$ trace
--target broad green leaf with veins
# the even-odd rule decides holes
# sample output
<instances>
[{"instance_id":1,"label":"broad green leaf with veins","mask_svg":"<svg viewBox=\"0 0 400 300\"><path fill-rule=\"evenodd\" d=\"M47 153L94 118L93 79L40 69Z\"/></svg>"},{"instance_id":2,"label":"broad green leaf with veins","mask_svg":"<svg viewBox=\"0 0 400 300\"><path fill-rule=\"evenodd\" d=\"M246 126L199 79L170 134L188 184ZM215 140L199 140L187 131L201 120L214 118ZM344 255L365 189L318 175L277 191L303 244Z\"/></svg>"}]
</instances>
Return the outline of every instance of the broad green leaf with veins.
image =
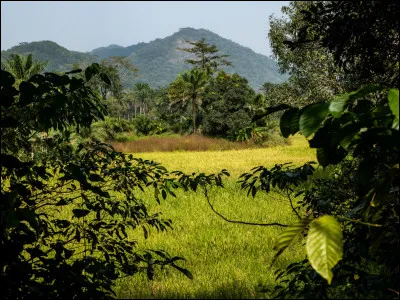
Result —
<instances>
[{"instance_id":1,"label":"broad green leaf with veins","mask_svg":"<svg viewBox=\"0 0 400 300\"><path fill-rule=\"evenodd\" d=\"M343 240L341 227L338 221L333 216L325 215L311 222L309 232L307 236L306 245L307 255L310 263L317 273L327 280L330 285L333 277L332 268L343 258Z\"/></svg>"}]
</instances>

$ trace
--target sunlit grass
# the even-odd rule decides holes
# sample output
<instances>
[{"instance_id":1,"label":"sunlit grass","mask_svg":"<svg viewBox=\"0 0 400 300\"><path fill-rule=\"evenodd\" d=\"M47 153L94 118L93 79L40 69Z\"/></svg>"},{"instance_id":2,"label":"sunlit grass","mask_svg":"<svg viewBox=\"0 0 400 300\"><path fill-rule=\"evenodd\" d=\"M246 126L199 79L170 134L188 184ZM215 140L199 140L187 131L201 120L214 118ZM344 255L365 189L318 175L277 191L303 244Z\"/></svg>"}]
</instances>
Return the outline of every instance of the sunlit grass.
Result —
<instances>
[{"instance_id":1,"label":"sunlit grass","mask_svg":"<svg viewBox=\"0 0 400 300\"><path fill-rule=\"evenodd\" d=\"M291 262L303 259L305 254L300 241L289 247L271 268L270 264L275 253L272 249L275 240L283 229L279 227L270 227L250 226L228 223L212 212L201 192L187 192L179 191L176 198L170 198L158 205L150 192L142 194L151 212L161 211L164 217L172 219L174 230L161 233L153 232L146 241L140 232L130 233L139 239L141 245L150 249L163 249L174 255L183 257L187 260L183 265L192 272L194 279L190 280L175 270L167 269L152 281L148 281L144 274L119 280L115 287L118 297L125 298L267 298L268 294L257 292L257 284L274 284L275 280L274 272L277 268L284 267ZM247 197L245 192L241 191L236 181L239 175L258 165L272 166L277 163L293 162L296 166L315 159L315 150L310 150L304 137L294 136L291 146L257 149L204 152L163 152L141 153L138 157L159 161L170 171L181 170L188 173L193 172L215 173L224 168L231 172L231 177L226 181L224 190L215 188L210 192L210 197L217 210L230 219L263 223L278 222L286 224L296 220L285 198L271 199L259 193L255 198Z\"/></svg>"}]
</instances>

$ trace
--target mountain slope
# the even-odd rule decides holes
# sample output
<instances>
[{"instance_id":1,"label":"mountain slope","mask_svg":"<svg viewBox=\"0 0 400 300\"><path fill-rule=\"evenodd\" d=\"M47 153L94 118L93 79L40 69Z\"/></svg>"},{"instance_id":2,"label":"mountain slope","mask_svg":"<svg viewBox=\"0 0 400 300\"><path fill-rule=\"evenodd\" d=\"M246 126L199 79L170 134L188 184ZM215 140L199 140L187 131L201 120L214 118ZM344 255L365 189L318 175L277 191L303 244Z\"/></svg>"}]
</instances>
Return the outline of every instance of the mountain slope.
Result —
<instances>
[{"instance_id":1,"label":"mountain slope","mask_svg":"<svg viewBox=\"0 0 400 300\"><path fill-rule=\"evenodd\" d=\"M279 83L287 79L287 75L281 75L275 62L271 59L263 55L256 53L249 48L240 45L227 39L223 38L213 32L203 29L183 28L174 34L163 39L157 39L148 43L142 43L124 48L110 48L108 47L96 49L89 53L95 54L102 58L119 55L122 53L126 54L132 51L129 55L132 61L140 70L138 80L146 82L152 85L164 86L168 84L175 78L178 73L193 67L183 61L191 55L175 48L188 46L186 39L191 41L205 38L207 44L215 44L222 54L229 54L228 60L232 61L233 66L223 68L229 73L236 73L248 79L251 86L256 89L260 88L262 84L266 82Z\"/></svg>"},{"instance_id":2,"label":"mountain slope","mask_svg":"<svg viewBox=\"0 0 400 300\"><path fill-rule=\"evenodd\" d=\"M1 59L8 58L10 54L14 54L27 55L32 52L34 59L38 59L44 61L49 61L45 71L55 71L59 72L72 70L73 64L77 63L81 65L87 65L98 60L96 57L90 54L75 51L71 51L61 46L54 42L50 41L37 41L39 42L22 43L9 49L5 51L1 51Z\"/></svg>"},{"instance_id":3,"label":"mountain slope","mask_svg":"<svg viewBox=\"0 0 400 300\"><path fill-rule=\"evenodd\" d=\"M233 66L223 68L229 73L236 73L248 79L250 85L255 89L259 89L264 82L282 83L288 76L280 74L276 63L271 59L255 52L234 42L224 38L208 30L203 29L183 28L177 32L163 39L157 39L148 43L140 43L126 47L111 45L95 49L88 53L71 51L51 41L44 41L21 44L5 51L1 51L1 60L13 53L26 55L32 53L36 59L50 61L45 71L68 71L72 69L74 63L84 66L111 56L127 56L139 70L138 77L132 78L126 82L127 87L132 86L134 82L140 81L148 83L154 88L168 85L181 72L193 67L183 61L193 55L176 49L188 46L186 40L192 41L204 38L207 44L215 44L222 54L228 54Z\"/></svg>"}]
</instances>

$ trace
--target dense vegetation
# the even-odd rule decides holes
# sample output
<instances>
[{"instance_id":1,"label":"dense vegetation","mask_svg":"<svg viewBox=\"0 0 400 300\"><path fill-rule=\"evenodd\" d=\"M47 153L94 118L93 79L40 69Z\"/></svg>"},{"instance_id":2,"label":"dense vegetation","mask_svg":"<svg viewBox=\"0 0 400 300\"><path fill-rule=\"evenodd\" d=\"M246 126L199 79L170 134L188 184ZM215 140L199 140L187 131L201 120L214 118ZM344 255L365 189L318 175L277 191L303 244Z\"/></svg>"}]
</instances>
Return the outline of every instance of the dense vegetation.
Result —
<instances>
[{"instance_id":1,"label":"dense vegetation","mask_svg":"<svg viewBox=\"0 0 400 300\"><path fill-rule=\"evenodd\" d=\"M232 53L213 43L213 38L188 40L177 46L171 37L136 47L137 52L129 57L111 56L82 70L76 64L74 70L64 74L42 73L45 64L16 54L2 64L1 159L2 168L1 203L1 251L8 254L2 258L1 286L7 298L34 296L49 298L64 295L72 297L114 297L114 281L143 272L153 281L157 267L171 266L193 280L193 274L177 263L184 258L173 257L164 250L142 249L135 236L140 228L146 240L151 227L164 232L172 222L149 210L150 201L176 197L176 192L202 194L211 212L225 222L243 226L284 229L274 241L274 255L268 263L277 268L275 285L270 282L262 288L267 297L286 298L399 298L398 236L399 222L399 63L398 59L399 25L399 4L393 1L383 2L308 1L291 3L281 9L288 17L279 19L271 17L270 42L281 71L291 74L286 83L264 82L261 95L256 93L242 74L229 74L228 68L236 63ZM176 171L170 172L158 163L118 152L105 142L122 142L141 136L170 133L200 135L266 145L271 138L280 134L285 138L297 134L307 137L310 148L315 149L317 161L282 162L257 166L238 177L234 190L267 201L275 201L293 216L264 222L232 218L219 211L218 201L213 200L215 188L219 191L235 183L226 180L228 170L213 170L212 174ZM168 80L168 86L154 89L146 82L136 82L130 90L123 85L139 72L130 59L142 51L161 66L161 48L155 46L164 42L175 45L174 56L187 63L184 70ZM304 244L306 258L297 253L287 266L279 262L294 243L300 250ZM123 51L119 46L98 50L102 52ZM183 35L194 30L183 28L176 35ZM152 190L144 201L145 188Z\"/></svg>"}]
</instances>

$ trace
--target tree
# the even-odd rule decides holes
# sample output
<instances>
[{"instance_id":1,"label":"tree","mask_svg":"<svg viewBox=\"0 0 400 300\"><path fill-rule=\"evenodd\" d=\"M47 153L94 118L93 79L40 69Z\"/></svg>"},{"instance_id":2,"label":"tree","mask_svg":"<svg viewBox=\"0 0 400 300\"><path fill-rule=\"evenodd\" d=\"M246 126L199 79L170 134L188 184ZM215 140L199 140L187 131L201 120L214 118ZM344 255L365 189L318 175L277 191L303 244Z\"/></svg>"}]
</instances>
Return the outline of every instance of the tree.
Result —
<instances>
[{"instance_id":1,"label":"tree","mask_svg":"<svg viewBox=\"0 0 400 300\"><path fill-rule=\"evenodd\" d=\"M310 7L311 1L295 1L290 3L288 7L282 7L282 11L287 17L277 18L270 15L270 30L268 34L273 55L277 59L281 72L288 72L291 76L288 82L288 88L296 92L296 97L292 100L297 101L298 105L308 104L319 101L327 101L336 94L352 89L356 86L350 78L345 78L334 63L333 55L325 48L320 46L317 42L310 43L307 47L301 47L291 50L287 42L296 39L299 34L300 30L305 23L302 17L301 11L306 10ZM324 81L323 85L319 84ZM311 34L316 34L312 31Z\"/></svg>"},{"instance_id":2,"label":"tree","mask_svg":"<svg viewBox=\"0 0 400 300\"><path fill-rule=\"evenodd\" d=\"M230 75L220 70L215 78L211 78L205 90L204 100L202 106L204 111L203 122L203 132L209 135L220 137L229 137L234 138L237 132L242 129L251 125L252 113L249 108L256 96L254 91L248 84L247 80L237 74Z\"/></svg>"},{"instance_id":3,"label":"tree","mask_svg":"<svg viewBox=\"0 0 400 300\"><path fill-rule=\"evenodd\" d=\"M111 298L115 294L112 289L114 280L144 271L151 280L157 267L172 266L192 279L191 273L175 263L183 258L173 257L161 250L140 250L135 240L128 238L127 229L142 228L146 239L152 226L162 231L172 226L170 220L160 218L159 214L150 214L141 199L137 198L137 188L142 189L149 184L155 189L155 198L158 202L161 194L165 200L168 195L174 195L171 189L178 187L165 168L154 162L143 160L117 152L109 145L100 142L72 146L69 137L71 126L77 129L91 126L92 121L105 119L106 109L98 93L86 83L97 75L108 83L107 75L100 73L100 65L92 64L79 76L82 70L75 70L63 75L52 73L36 74L27 81L21 81L19 89L15 89L15 80L12 74L1 70L1 152L0 248L2 255L0 261L0 293L7 299L34 297L46 299L62 297L73 298ZM30 137L36 132L47 132L51 130L57 131L57 135L47 143L51 150L44 159L34 160L28 155L31 145ZM59 213L60 208L72 213L66 217Z\"/></svg>"},{"instance_id":4,"label":"tree","mask_svg":"<svg viewBox=\"0 0 400 300\"><path fill-rule=\"evenodd\" d=\"M285 41L289 48L294 50L304 48L316 44L332 53L336 65L346 74L351 74L357 84L380 83L389 86L398 86L398 80L399 66L398 61L399 27L398 15L400 11L400 6L397 1L371 1L367 2L361 1L350 2L344 1L327 1L325 2L310 2L308 9L301 10L299 15L302 25L293 40Z\"/></svg>"},{"instance_id":5,"label":"tree","mask_svg":"<svg viewBox=\"0 0 400 300\"><path fill-rule=\"evenodd\" d=\"M243 174L243 186L254 195L259 191L269 192L273 189L285 190L289 188L292 194L305 196L293 208L300 220L288 226L276 243L277 257L287 248L296 236L306 232L306 247L308 259L295 263L276 273L281 283L273 289L276 297L315 298L374 298L397 298L399 293L399 278L398 257L399 239L397 235L399 214L398 190L399 180L398 166L399 132L398 89L389 87L397 77L398 56L393 56L398 42L397 20L398 6L395 2L326 2L292 2L286 10L290 12L290 19L275 27L293 33L286 36L281 32L274 37L282 67L299 74L317 61L304 59L309 51L326 53L336 69L343 88L348 92L301 107L285 104L267 108L268 113L284 111L280 119L280 128L283 136L287 137L298 132L309 138L310 147L317 149L317 160L322 167L335 166L332 177L316 180L303 176L295 169L278 166L271 170L261 167L253 169L253 173ZM301 182L309 182L309 189L299 189ZM307 216L299 214L303 208L309 212ZM321 86L330 85L329 81L320 81ZM349 89L358 85L356 90ZM393 40L385 42L388 37Z\"/></svg>"},{"instance_id":6,"label":"tree","mask_svg":"<svg viewBox=\"0 0 400 300\"><path fill-rule=\"evenodd\" d=\"M190 120L190 116L191 114L187 107L179 105L173 105L170 100L168 96L169 87L160 88L155 90L154 103L154 112L155 118L163 122L168 125L169 129L176 133L183 134L191 131L192 126Z\"/></svg>"},{"instance_id":7,"label":"tree","mask_svg":"<svg viewBox=\"0 0 400 300\"><path fill-rule=\"evenodd\" d=\"M103 100L106 100L110 92L114 97L120 101L123 97L122 92L127 81L131 80L135 77L138 70L130 61L127 57L117 56L113 56L102 60L99 65L102 73L108 74L109 82L103 81L99 76L94 76L89 83L94 87L99 90L102 96Z\"/></svg>"},{"instance_id":8,"label":"tree","mask_svg":"<svg viewBox=\"0 0 400 300\"><path fill-rule=\"evenodd\" d=\"M193 134L196 134L196 121L198 109L200 108L203 98L204 90L207 83L208 77L207 73L199 69L193 69L178 76L170 85L168 93L168 96L172 104L182 103L182 105L190 105L192 114Z\"/></svg>"},{"instance_id":9,"label":"tree","mask_svg":"<svg viewBox=\"0 0 400 300\"><path fill-rule=\"evenodd\" d=\"M214 73L219 67L224 65L228 66L232 65L230 61L226 60L225 57L229 57L229 55L221 55L215 54L219 51L215 45L210 45L206 43L204 38L198 41L185 41L194 47L186 48L176 48L179 50L194 54L197 59L188 59L184 61L200 68L210 74Z\"/></svg>"},{"instance_id":10,"label":"tree","mask_svg":"<svg viewBox=\"0 0 400 300\"><path fill-rule=\"evenodd\" d=\"M34 55L30 54L26 57L21 55L15 54L11 54L9 58L5 58L4 62L1 63L1 69L7 71L13 75L16 80L16 85L18 85L21 81L30 79L33 75L42 73L48 63L37 60L33 60L33 56Z\"/></svg>"},{"instance_id":11,"label":"tree","mask_svg":"<svg viewBox=\"0 0 400 300\"><path fill-rule=\"evenodd\" d=\"M140 82L136 82L133 88L133 93L135 100L136 104L135 105L135 118L136 116L136 110L137 104L139 107L139 113L145 115L146 115L146 113L149 109L150 100L151 100L153 95L153 91L147 83Z\"/></svg>"}]
</instances>

